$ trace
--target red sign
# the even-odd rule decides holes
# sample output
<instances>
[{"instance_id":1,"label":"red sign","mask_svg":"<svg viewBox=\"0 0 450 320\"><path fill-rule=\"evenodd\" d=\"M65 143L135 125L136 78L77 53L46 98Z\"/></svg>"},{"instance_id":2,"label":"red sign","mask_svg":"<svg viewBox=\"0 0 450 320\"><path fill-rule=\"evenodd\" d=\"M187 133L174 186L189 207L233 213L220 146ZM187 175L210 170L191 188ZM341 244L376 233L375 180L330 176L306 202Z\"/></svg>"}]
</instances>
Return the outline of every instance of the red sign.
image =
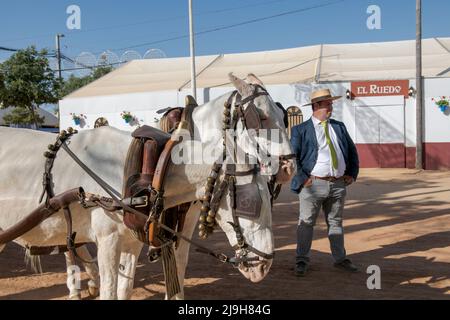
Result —
<instances>
[{"instance_id":1,"label":"red sign","mask_svg":"<svg viewBox=\"0 0 450 320\"><path fill-rule=\"evenodd\" d=\"M392 81L388 80L386 81L379 81L357 82L353 82L351 85L351 89L352 97L359 97L382 96L397 96L402 95L406 98L408 98L409 88L409 80L394 80Z\"/></svg>"}]
</instances>

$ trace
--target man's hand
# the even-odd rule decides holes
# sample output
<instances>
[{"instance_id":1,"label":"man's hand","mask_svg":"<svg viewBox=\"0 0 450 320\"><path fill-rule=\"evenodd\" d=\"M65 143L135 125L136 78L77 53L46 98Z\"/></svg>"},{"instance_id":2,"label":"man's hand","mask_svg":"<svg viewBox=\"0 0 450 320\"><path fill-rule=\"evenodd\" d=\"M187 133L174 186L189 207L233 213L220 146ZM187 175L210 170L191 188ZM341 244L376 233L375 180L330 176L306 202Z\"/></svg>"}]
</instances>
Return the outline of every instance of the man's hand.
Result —
<instances>
[{"instance_id":1,"label":"man's hand","mask_svg":"<svg viewBox=\"0 0 450 320\"><path fill-rule=\"evenodd\" d=\"M310 187L313 183L312 179L310 178L308 178L303 185L303 187Z\"/></svg>"},{"instance_id":2,"label":"man's hand","mask_svg":"<svg viewBox=\"0 0 450 320\"><path fill-rule=\"evenodd\" d=\"M345 175L343 178L346 185L348 186L354 183L354 180L352 176Z\"/></svg>"}]
</instances>

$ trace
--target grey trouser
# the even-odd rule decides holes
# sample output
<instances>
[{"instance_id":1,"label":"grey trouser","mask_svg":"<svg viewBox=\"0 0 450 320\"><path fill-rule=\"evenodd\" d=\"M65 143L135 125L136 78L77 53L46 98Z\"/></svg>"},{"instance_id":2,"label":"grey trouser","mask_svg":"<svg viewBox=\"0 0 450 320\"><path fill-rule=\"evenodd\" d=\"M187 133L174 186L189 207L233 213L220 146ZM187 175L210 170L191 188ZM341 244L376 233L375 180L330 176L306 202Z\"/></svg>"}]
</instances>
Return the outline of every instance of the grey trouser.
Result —
<instances>
[{"instance_id":1,"label":"grey trouser","mask_svg":"<svg viewBox=\"0 0 450 320\"><path fill-rule=\"evenodd\" d=\"M344 233L342 221L346 192L346 187L345 183L342 179L335 182L330 182L318 179L314 179L311 186L303 188L299 196L300 200L300 214L299 225L297 231L297 252L296 263L303 262L309 263L309 257L313 236L313 228L316 222L320 210L323 209L328 227L328 234L331 250L334 260L338 263L343 261L346 257L346 252L344 246Z\"/></svg>"}]
</instances>

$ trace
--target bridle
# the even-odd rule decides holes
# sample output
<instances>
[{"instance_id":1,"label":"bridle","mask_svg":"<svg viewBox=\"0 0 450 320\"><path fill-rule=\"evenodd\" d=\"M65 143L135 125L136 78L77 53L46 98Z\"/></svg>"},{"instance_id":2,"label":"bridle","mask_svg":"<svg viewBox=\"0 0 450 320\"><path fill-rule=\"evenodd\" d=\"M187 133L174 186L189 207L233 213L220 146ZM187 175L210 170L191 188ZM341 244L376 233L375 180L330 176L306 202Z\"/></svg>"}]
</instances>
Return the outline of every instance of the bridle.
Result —
<instances>
[{"instance_id":1,"label":"bridle","mask_svg":"<svg viewBox=\"0 0 450 320\"><path fill-rule=\"evenodd\" d=\"M222 130L223 138L223 153L220 159L214 163L205 188L205 195L201 198L202 206L199 221L199 237L205 240L213 231L216 224L216 217L220 202L227 188L230 196L233 222L227 222L232 226L236 236L237 244L232 247L237 253L241 265L248 266L250 261L259 261L259 257L266 259L273 259L274 253L265 253L258 250L249 244L244 237L236 211L236 183L237 177L256 175L260 172L260 166L256 165L251 169L247 171L236 171L236 164L229 164L223 169L223 163L227 159L226 140L227 129L236 131L238 122L241 121L246 130L254 130L258 133L263 127L261 119L254 101L257 98L261 96L270 96L266 89L259 85L254 85L254 92L243 100L238 91L234 91L225 103L224 108L224 117ZM221 170L223 171L223 178L221 182L217 181ZM285 160L295 157L295 155L285 156L279 158ZM249 252L255 253L256 257L248 257ZM235 146L237 137L233 134ZM258 143L255 141L257 148L260 148ZM234 154L233 160L236 161L236 155ZM273 198L273 190L270 190L271 194Z\"/></svg>"}]
</instances>

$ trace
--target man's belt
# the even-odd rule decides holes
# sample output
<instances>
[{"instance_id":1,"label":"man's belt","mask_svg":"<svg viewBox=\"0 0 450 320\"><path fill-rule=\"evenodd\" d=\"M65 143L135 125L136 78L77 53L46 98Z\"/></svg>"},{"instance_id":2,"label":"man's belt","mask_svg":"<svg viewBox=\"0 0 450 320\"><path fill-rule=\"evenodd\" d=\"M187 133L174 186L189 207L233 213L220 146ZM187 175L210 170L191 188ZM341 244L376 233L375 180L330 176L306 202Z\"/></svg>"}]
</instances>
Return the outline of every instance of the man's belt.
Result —
<instances>
[{"instance_id":1,"label":"man's belt","mask_svg":"<svg viewBox=\"0 0 450 320\"><path fill-rule=\"evenodd\" d=\"M316 179L323 180L331 182L335 182L343 179L343 177L338 178L336 177L325 177L311 176L311 179Z\"/></svg>"}]
</instances>

